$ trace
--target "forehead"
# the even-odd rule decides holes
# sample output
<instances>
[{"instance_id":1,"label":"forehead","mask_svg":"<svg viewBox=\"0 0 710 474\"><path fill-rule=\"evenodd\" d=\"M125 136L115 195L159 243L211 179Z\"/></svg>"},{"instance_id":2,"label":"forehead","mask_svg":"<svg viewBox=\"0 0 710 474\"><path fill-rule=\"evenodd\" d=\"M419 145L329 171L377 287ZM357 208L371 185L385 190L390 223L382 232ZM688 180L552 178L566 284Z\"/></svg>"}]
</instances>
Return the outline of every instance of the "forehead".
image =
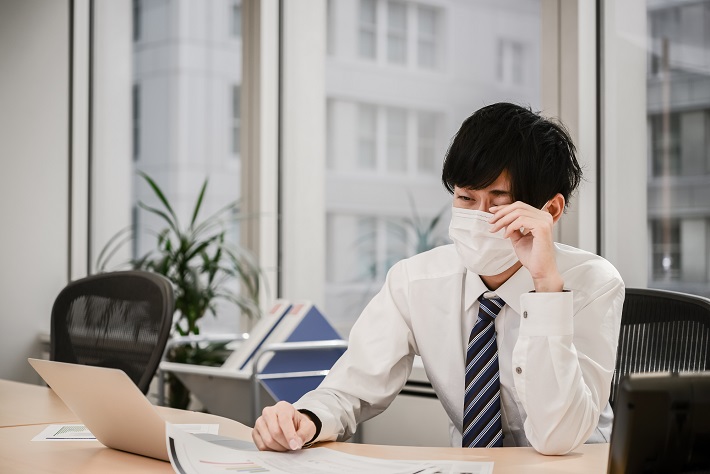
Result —
<instances>
[{"instance_id":1,"label":"forehead","mask_svg":"<svg viewBox=\"0 0 710 474\"><path fill-rule=\"evenodd\" d=\"M509 193L511 189L511 184L509 174L504 170L496 179L493 183L486 187L478 190L467 188L462 188L458 186L455 186L455 189L459 191L483 191L501 193Z\"/></svg>"}]
</instances>

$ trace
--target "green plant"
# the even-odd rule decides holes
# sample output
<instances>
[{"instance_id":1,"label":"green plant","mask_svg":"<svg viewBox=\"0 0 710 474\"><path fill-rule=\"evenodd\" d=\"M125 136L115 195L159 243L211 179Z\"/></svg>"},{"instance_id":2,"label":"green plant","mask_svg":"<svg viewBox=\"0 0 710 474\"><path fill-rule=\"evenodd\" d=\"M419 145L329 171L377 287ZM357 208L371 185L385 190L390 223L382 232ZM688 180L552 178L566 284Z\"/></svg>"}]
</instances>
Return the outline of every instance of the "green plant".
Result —
<instances>
[{"instance_id":1,"label":"green plant","mask_svg":"<svg viewBox=\"0 0 710 474\"><path fill-rule=\"evenodd\" d=\"M202 221L198 220L208 182L204 181L196 201L189 225L182 227L172 206L159 186L146 173L139 173L149 186L160 203L161 207L153 207L139 201L139 208L160 218L166 226L156 234L156 247L142 256L131 260L130 265L135 269L149 270L164 275L173 282L176 296L175 304L176 312L174 330L179 336L200 335L198 321L208 313L215 315L217 300L225 300L232 303L252 321L260 317L259 298L261 273L254 259L247 251L227 241L225 220L238 218L238 202L230 203ZM175 362L217 365L222 363L227 352L222 344L207 344L190 343L172 347L167 355L168 359ZM115 234L102 250L98 258L97 267L102 271L106 270L109 262L119 249L134 239L136 228L130 227ZM189 391L170 373L167 379L170 387L169 400L170 406L185 408L189 400ZM238 292L230 288L236 282L240 288Z\"/></svg>"}]
</instances>

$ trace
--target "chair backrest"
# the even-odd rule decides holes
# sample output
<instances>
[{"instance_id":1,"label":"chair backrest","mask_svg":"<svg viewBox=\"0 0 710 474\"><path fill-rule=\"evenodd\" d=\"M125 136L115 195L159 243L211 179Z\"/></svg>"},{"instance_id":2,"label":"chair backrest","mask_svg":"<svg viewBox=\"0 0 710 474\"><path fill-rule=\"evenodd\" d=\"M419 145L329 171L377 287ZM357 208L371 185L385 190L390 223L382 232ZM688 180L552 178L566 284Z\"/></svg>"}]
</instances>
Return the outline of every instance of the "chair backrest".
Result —
<instances>
[{"instance_id":1,"label":"chair backrest","mask_svg":"<svg viewBox=\"0 0 710 474\"><path fill-rule=\"evenodd\" d=\"M623 307L615 373L613 377L610 401L613 406L620 380L628 373L661 372L692 372L710 369L710 299L687 294L655 289L639 289L627 288Z\"/></svg>"},{"instance_id":2,"label":"chair backrest","mask_svg":"<svg viewBox=\"0 0 710 474\"><path fill-rule=\"evenodd\" d=\"M174 294L171 282L165 276L145 271L122 271L92 275L70 283L62 290L54 302L51 319L50 348L50 359L58 361L122 369L146 395L160 361L172 327L174 305Z\"/></svg>"}]
</instances>

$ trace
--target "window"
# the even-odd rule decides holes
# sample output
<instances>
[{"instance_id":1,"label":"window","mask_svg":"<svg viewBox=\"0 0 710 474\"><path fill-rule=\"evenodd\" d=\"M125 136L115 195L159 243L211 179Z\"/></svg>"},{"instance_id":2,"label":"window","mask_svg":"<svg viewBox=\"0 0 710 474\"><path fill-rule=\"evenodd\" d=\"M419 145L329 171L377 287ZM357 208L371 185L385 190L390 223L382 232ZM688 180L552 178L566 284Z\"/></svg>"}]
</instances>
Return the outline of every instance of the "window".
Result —
<instances>
[{"instance_id":1,"label":"window","mask_svg":"<svg viewBox=\"0 0 710 474\"><path fill-rule=\"evenodd\" d=\"M134 84L132 88L132 135L133 157L133 161L138 161L140 154L140 118L141 114L140 103L140 87L138 84Z\"/></svg>"},{"instance_id":2,"label":"window","mask_svg":"<svg viewBox=\"0 0 710 474\"><path fill-rule=\"evenodd\" d=\"M411 254L411 246L406 224L403 218L388 218L384 219L385 245L384 260L378 276L383 279L391 266Z\"/></svg>"},{"instance_id":3,"label":"window","mask_svg":"<svg viewBox=\"0 0 710 474\"><path fill-rule=\"evenodd\" d=\"M438 174L444 148L440 131L442 127L443 115L439 113L420 111L398 107L376 106L369 104L353 104L346 101L332 99L328 101L327 146L328 155L327 160L330 169L344 171L354 168L391 176L400 176L422 174ZM348 137L341 135L337 141L332 135L337 127L336 123L345 118L341 115L336 116L333 111L347 109L354 106L357 113L357 147L355 166L347 164L348 150L338 143ZM344 125L339 129L341 134L351 127Z\"/></svg>"},{"instance_id":4,"label":"window","mask_svg":"<svg viewBox=\"0 0 710 474\"><path fill-rule=\"evenodd\" d=\"M403 65L432 70L440 65L439 51L441 40L441 30L439 26L442 9L416 3L393 0L361 0L359 4L358 43L358 57L365 59L382 62L392 65ZM330 49L333 40L332 35L337 34L337 29L331 31L328 44ZM329 21L333 21L332 15L329 11ZM384 51L377 49L382 44ZM378 21L383 23L378 26Z\"/></svg>"},{"instance_id":5,"label":"window","mask_svg":"<svg viewBox=\"0 0 710 474\"><path fill-rule=\"evenodd\" d=\"M240 85L233 85L231 89L231 102L232 106L231 111L231 151L233 155L239 155L240 151L241 115L241 108Z\"/></svg>"},{"instance_id":6,"label":"window","mask_svg":"<svg viewBox=\"0 0 710 474\"><path fill-rule=\"evenodd\" d=\"M500 39L498 43L498 80L505 84L522 85L524 82L524 65L525 61L523 44L519 41L507 39Z\"/></svg>"},{"instance_id":7,"label":"window","mask_svg":"<svg viewBox=\"0 0 710 474\"><path fill-rule=\"evenodd\" d=\"M418 40L417 44L418 58L418 66L427 69L434 69L437 65L437 40L439 35L437 26L438 18L438 13L436 9L419 5L417 8L418 30L417 28Z\"/></svg>"},{"instance_id":8,"label":"window","mask_svg":"<svg viewBox=\"0 0 710 474\"><path fill-rule=\"evenodd\" d=\"M710 0L687 2L664 0L632 4L606 0L603 35L604 78L604 154L604 229L603 254L618 268L628 287L651 287L710 297L710 108L708 95L698 91L710 89L710 38L708 34L710 22ZM645 15L647 21L632 22L628 19ZM645 48L638 49L639 41L645 40Z\"/></svg>"},{"instance_id":9,"label":"window","mask_svg":"<svg viewBox=\"0 0 710 474\"><path fill-rule=\"evenodd\" d=\"M360 217L357 221L357 249L359 267L356 274L356 280L360 281L373 280L377 277L377 223L375 218L369 217Z\"/></svg>"},{"instance_id":10,"label":"window","mask_svg":"<svg viewBox=\"0 0 710 474\"><path fill-rule=\"evenodd\" d=\"M94 112L94 145L91 189L92 207L90 238L92 255L88 259L94 272L98 255L117 232L133 223L137 225L134 242L126 240L119 254L109 262L107 269L121 268L134 255L142 256L156 249L156 233L164 228L164 222L135 205L140 201L149 206L160 207L159 199L137 172L145 172L159 185L183 226L189 222L201 184L206 178L209 183L198 218L202 220L241 197L240 134L241 123L239 94L242 81L242 42L228 40L237 30L241 2L225 0L219 2L97 2L95 31L94 55L102 60L93 62L96 102L103 105ZM217 317L202 317L199 327L205 332L237 332L240 328L240 315L235 305L218 306ZM226 236L232 244L239 245L239 233L230 231ZM179 58L193 58L187 64ZM142 41L131 42L132 37Z\"/></svg>"},{"instance_id":11,"label":"window","mask_svg":"<svg viewBox=\"0 0 710 474\"><path fill-rule=\"evenodd\" d=\"M406 5L400 2L389 1L387 4L388 17L387 40L387 58L389 63L396 64L405 64L407 60L407 12Z\"/></svg>"},{"instance_id":12,"label":"window","mask_svg":"<svg viewBox=\"0 0 710 474\"><path fill-rule=\"evenodd\" d=\"M357 164L360 169L375 169L376 165L376 141L377 131L376 108L370 105L361 104L358 108L358 128L359 132L358 147L358 159Z\"/></svg>"},{"instance_id":13,"label":"window","mask_svg":"<svg viewBox=\"0 0 710 474\"><path fill-rule=\"evenodd\" d=\"M405 110L394 108L388 108L386 111L386 134L387 152L386 156L387 160L387 171L391 173L406 173L407 169L407 114Z\"/></svg>"},{"instance_id":14,"label":"window","mask_svg":"<svg viewBox=\"0 0 710 474\"><path fill-rule=\"evenodd\" d=\"M133 41L135 42L141 39L142 22L141 15L142 11L141 8L141 0L133 0L132 5L133 12L132 23L132 33Z\"/></svg>"},{"instance_id":15,"label":"window","mask_svg":"<svg viewBox=\"0 0 710 474\"><path fill-rule=\"evenodd\" d=\"M376 59L376 25L377 21L376 4L376 0L360 0L359 21L358 49L360 58L372 59Z\"/></svg>"},{"instance_id":16,"label":"window","mask_svg":"<svg viewBox=\"0 0 710 474\"><path fill-rule=\"evenodd\" d=\"M661 115L653 115L649 117L651 125L652 155L652 175L657 176L678 175L681 171L681 150L680 127L680 115L677 113L670 113Z\"/></svg>"},{"instance_id":17,"label":"window","mask_svg":"<svg viewBox=\"0 0 710 474\"><path fill-rule=\"evenodd\" d=\"M679 219L653 219L651 223L652 247L652 279L655 281L666 281L679 279L681 275L681 247L680 224Z\"/></svg>"},{"instance_id":18,"label":"window","mask_svg":"<svg viewBox=\"0 0 710 474\"><path fill-rule=\"evenodd\" d=\"M242 34L242 17L241 0L233 0L231 5L230 18L230 32L232 37L237 38L241 38Z\"/></svg>"},{"instance_id":19,"label":"window","mask_svg":"<svg viewBox=\"0 0 710 474\"><path fill-rule=\"evenodd\" d=\"M326 127L326 159L324 213L327 220L323 260L326 268L324 311L345 336L356 316L380 287L392 263L427 248L447 242L448 215L451 199L438 178L448 145L463 120L479 107L492 102L506 100L524 103L540 110L540 58L541 16L539 0L514 0L503 2L432 2L425 0L330 0L326 18L337 25L328 25L328 45L337 45L325 60ZM496 75L498 40L512 33L516 36L518 57L524 52L523 62L509 68L510 82L503 90ZM436 232L427 230L437 216ZM515 75L526 80L524 85L511 79ZM370 242L360 241L369 235Z\"/></svg>"},{"instance_id":20,"label":"window","mask_svg":"<svg viewBox=\"0 0 710 474\"><path fill-rule=\"evenodd\" d=\"M437 137L437 115L430 112L417 112L417 165L420 172L425 173L438 174L437 165L443 161L437 157L436 139Z\"/></svg>"}]
</instances>

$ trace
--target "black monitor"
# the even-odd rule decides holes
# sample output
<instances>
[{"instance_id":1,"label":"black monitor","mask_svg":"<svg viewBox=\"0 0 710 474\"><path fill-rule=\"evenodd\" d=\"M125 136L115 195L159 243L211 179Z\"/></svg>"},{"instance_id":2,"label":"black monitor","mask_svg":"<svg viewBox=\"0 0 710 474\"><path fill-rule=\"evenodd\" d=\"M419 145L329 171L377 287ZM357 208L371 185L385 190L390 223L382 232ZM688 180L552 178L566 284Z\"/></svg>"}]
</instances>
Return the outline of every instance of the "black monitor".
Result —
<instances>
[{"instance_id":1,"label":"black monitor","mask_svg":"<svg viewBox=\"0 0 710 474\"><path fill-rule=\"evenodd\" d=\"M710 472L710 372L673 374L667 373L631 374L624 377L620 383L614 409L614 421L610 446L608 474L664 473L689 473Z\"/></svg>"}]
</instances>

